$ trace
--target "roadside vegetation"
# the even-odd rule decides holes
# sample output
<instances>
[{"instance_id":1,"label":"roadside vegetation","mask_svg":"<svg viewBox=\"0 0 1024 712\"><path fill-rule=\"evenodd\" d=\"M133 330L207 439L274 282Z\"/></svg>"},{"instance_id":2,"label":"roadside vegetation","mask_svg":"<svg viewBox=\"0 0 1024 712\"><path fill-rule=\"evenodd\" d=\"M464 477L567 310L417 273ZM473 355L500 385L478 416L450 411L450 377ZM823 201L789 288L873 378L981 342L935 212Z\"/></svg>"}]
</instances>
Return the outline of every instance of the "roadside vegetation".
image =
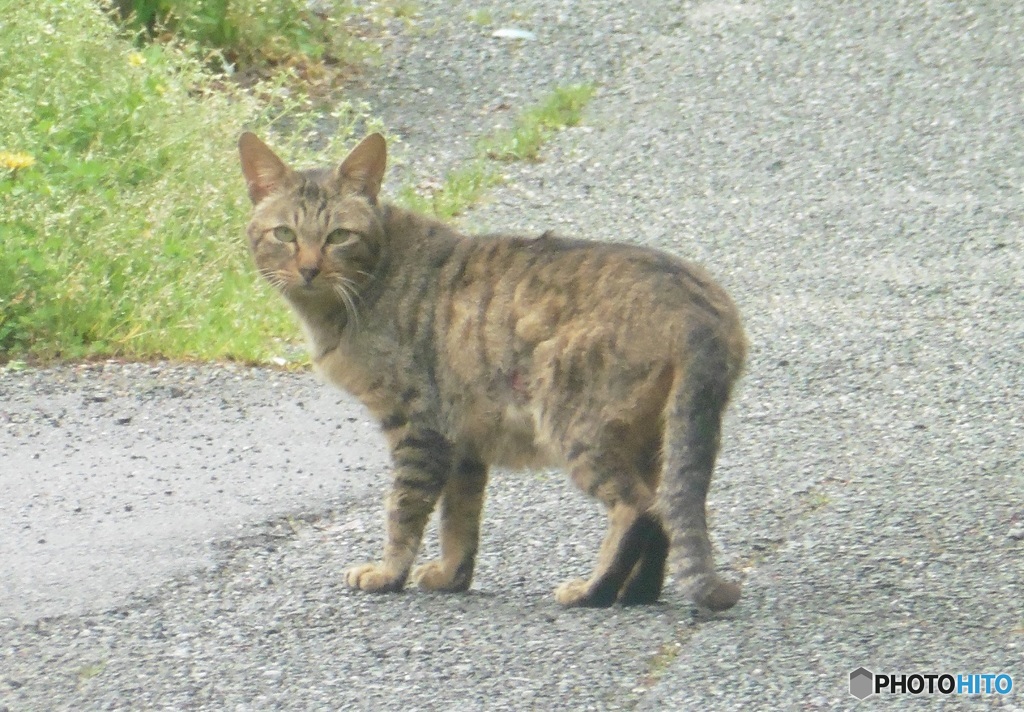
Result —
<instances>
[{"instance_id":1,"label":"roadside vegetation","mask_svg":"<svg viewBox=\"0 0 1024 712\"><path fill-rule=\"evenodd\" d=\"M512 129L499 131L479 141L479 150L490 158L501 161L538 161L542 147L552 134L565 128L579 125L584 108L594 95L596 89L593 84L584 83L557 87L536 105L527 108L517 119Z\"/></svg>"},{"instance_id":2,"label":"roadside vegetation","mask_svg":"<svg viewBox=\"0 0 1024 712\"><path fill-rule=\"evenodd\" d=\"M265 75L282 66L292 67L309 82L345 75L379 54L376 28L392 18L411 20L417 13L415 0L374 0L357 3L348 0L111 0L110 9L121 22L138 32L140 41L158 41L170 37L199 46L215 64L224 63L241 72Z\"/></svg>"},{"instance_id":3,"label":"roadside vegetation","mask_svg":"<svg viewBox=\"0 0 1024 712\"><path fill-rule=\"evenodd\" d=\"M108 356L262 360L270 355L274 338L294 332L289 315L253 277L241 237L249 207L240 177L234 145L243 126L274 135L274 144L295 160L310 161L302 146L314 120L302 95L292 90L286 70L264 81L258 91L245 91L208 68L210 51L196 44L167 39L157 42L137 41L118 27L94 0L9 0L0 25L0 253L0 358L54 359ZM337 104L331 141L344 143L362 112L359 107Z\"/></svg>"},{"instance_id":4,"label":"roadside vegetation","mask_svg":"<svg viewBox=\"0 0 1024 712\"><path fill-rule=\"evenodd\" d=\"M502 182L502 174L494 161L538 161L543 144L556 132L580 124L583 109L596 92L596 87L588 82L555 88L536 104L525 108L517 118L513 128L498 130L478 141L476 157L465 164L452 170L441 185L420 189L410 186L404 187L399 196L400 202L416 210L433 214L442 219L455 217L477 202L491 188Z\"/></svg>"},{"instance_id":5,"label":"roadside vegetation","mask_svg":"<svg viewBox=\"0 0 1024 712\"><path fill-rule=\"evenodd\" d=\"M242 236L249 209L233 146L242 127L266 136L287 161L315 164L318 155L342 155L355 127L378 129L363 107L332 101L329 117L306 90L312 82L372 54L368 37L357 33L327 43L315 3L296 0L239 0L230 4L217 0L125 0L118 8L103 7L94 0L2 0L0 84L0 362L111 357L269 361L289 351L298 331L282 302L254 276ZM447 217L463 211L501 178L486 148L476 161L452 173L440 188L426 192L404 191L401 197L413 207ZM406 17L414 11L406 1L362 6L392 17ZM345 28L368 28L376 19L364 14L343 23ZM325 119L332 125L326 145L321 137ZM290 16L307 24L280 27ZM543 132L558 130L554 121Z\"/></svg>"}]
</instances>

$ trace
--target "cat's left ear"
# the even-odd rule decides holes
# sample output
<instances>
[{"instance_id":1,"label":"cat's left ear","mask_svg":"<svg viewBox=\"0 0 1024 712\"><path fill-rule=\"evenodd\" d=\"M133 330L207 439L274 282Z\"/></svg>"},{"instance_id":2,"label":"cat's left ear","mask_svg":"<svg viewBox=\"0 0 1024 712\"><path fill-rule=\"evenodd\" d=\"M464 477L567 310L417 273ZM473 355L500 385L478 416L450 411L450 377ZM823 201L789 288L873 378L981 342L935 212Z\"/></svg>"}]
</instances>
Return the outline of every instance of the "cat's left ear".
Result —
<instances>
[{"instance_id":1,"label":"cat's left ear","mask_svg":"<svg viewBox=\"0 0 1024 712\"><path fill-rule=\"evenodd\" d=\"M268 195L283 185L291 171L277 155L254 134L250 132L246 132L241 135L238 144L242 168L246 181L249 195L254 205L259 203Z\"/></svg>"},{"instance_id":2,"label":"cat's left ear","mask_svg":"<svg viewBox=\"0 0 1024 712\"><path fill-rule=\"evenodd\" d=\"M368 197L375 202L382 182L386 166L386 141L380 133L373 133L362 140L347 156L337 170L337 176L342 185L354 188Z\"/></svg>"}]
</instances>

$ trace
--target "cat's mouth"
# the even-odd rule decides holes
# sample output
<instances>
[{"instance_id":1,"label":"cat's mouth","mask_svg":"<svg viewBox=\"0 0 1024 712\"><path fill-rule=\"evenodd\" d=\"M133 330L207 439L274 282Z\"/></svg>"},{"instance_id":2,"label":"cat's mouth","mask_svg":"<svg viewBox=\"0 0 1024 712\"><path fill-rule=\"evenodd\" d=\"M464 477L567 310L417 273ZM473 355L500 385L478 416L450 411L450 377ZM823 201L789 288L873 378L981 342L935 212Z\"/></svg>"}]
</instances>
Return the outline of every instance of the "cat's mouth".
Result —
<instances>
[{"instance_id":1,"label":"cat's mouth","mask_svg":"<svg viewBox=\"0 0 1024 712\"><path fill-rule=\"evenodd\" d=\"M308 282L300 278L292 278L271 283L284 295L311 297L325 290L324 284L319 280Z\"/></svg>"},{"instance_id":2,"label":"cat's mouth","mask_svg":"<svg viewBox=\"0 0 1024 712\"><path fill-rule=\"evenodd\" d=\"M309 298L316 298L319 296L325 296L332 290L324 284L320 282L313 282L309 283L299 280L294 283L284 288L283 291L287 294Z\"/></svg>"}]
</instances>

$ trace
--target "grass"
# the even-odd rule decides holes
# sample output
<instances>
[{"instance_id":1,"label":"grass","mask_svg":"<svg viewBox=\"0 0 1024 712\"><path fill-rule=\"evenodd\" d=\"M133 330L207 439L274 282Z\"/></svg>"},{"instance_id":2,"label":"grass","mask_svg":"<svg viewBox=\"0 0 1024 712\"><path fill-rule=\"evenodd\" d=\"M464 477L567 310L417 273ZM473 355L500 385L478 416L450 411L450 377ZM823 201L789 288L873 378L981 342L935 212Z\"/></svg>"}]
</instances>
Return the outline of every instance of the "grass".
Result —
<instances>
[{"instance_id":1,"label":"grass","mask_svg":"<svg viewBox=\"0 0 1024 712\"><path fill-rule=\"evenodd\" d=\"M663 644L655 654L650 659L648 665L648 671L651 676L655 678L661 677L678 657L682 648L682 643L678 641Z\"/></svg>"},{"instance_id":2,"label":"grass","mask_svg":"<svg viewBox=\"0 0 1024 712\"><path fill-rule=\"evenodd\" d=\"M480 200L489 189L501 183L502 178L498 171L485 161L478 158L449 172L442 184L418 188L410 186L404 187L397 196L398 202L408 208L418 212L430 214L444 221L455 217Z\"/></svg>"},{"instance_id":3,"label":"grass","mask_svg":"<svg viewBox=\"0 0 1024 712\"><path fill-rule=\"evenodd\" d=\"M96 677L102 674L106 668L106 662L97 662L84 665L76 671L76 677L79 684L83 684Z\"/></svg>"},{"instance_id":4,"label":"grass","mask_svg":"<svg viewBox=\"0 0 1024 712\"><path fill-rule=\"evenodd\" d=\"M294 66L355 66L377 52L377 44L369 39L373 26L390 18L409 18L417 13L416 5L409 0L384 0L358 5L347 0L176 0L112 0L113 9L122 20L142 33L143 38L154 39L168 34L193 43L204 50L218 52L228 64L244 69L286 64Z\"/></svg>"},{"instance_id":5,"label":"grass","mask_svg":"<svg viewBox=\"0 0 1024 712\"><path fill-rule=\"evenodd\" d=\"M831 498L825 493L818 491L809 492L804 500L805 512L812 512L829 506L832 502Z\"/></svg>"},{"instance_id":6,"label":"grass","mask_svg":"<svg viewBox=\"0 0 1024 712\"><path fill-rule=\"evenodd\" d=\"M399 202L414 210L431 214L442 219L449 219L458 215L477 202L489 189L502 182L502 176L491 161L539 160L541 147L555 132L579 124L583 109L597 89L593 84L577 84L556 88L537 104L524 110L517 119L513 130L499 130L478 141L476 158L450 172L441 184L418 187L406 186L398 195Z\"/></svg>"},{"instance_id":7,"label":"grass","mask_svg":"<svg viewBox=\"0 0 1024 712\"><path fill-rule=\"evenodd\" d=\"M671 667L682 651L683 641L682 638L661 645L648 661L648 667L647 672L640 684L640 689L645 691L655 686L658 682Z\"/></svg>"},{"instance_id":8,"label":"grass","mask_svg":"<svg viewBox=\"0 0 1024 712\"><path fill-rule=\"evenodd\" d=\"M468 13L466 18L470 23L485 27L493 25L495 22L494 14L491 10L484 8L472 10Z\"/></svg>"},{"instance_id":9,"label":"grass","mask_svg":"<svg viewBox=\"0 0 1024 712\"><path fill-rule=\"evenodd\" d=\"M294 325L279 300L254 279L242 234L249 209L233 146L242 127L252 127L266 135L287 122L289 131L270 139L291 158L302 158L301 138L307 128L299 108L284 98L267 107L246 94L219 86L191 51L166 42L137 48L119 33L93 0L12 0L6 3L0 34L0 188L0 358L42 360L105 356L261 360L269 357L273 338L294 334ZM337 141L347 139L356 115L350 106L339 106ZM268 94L281 97L283 87L268 87Z\"/></svg>"},{"instance_id":10,"label":"grass","mask_svg":"<svg viewBox=\"0 0 1024 712\"><path fill-rule=\"evenodd\" d=\"M498 132L481 140L479 149L490 158L503 161L527 160L534 161L538 160L541 147L554 132L580 124L583 109L593 96L596 89L593 84L585 83L556 88L545 100L527 110L518 118L514 127L510 130Z\"/></svg>"}]
</instances>

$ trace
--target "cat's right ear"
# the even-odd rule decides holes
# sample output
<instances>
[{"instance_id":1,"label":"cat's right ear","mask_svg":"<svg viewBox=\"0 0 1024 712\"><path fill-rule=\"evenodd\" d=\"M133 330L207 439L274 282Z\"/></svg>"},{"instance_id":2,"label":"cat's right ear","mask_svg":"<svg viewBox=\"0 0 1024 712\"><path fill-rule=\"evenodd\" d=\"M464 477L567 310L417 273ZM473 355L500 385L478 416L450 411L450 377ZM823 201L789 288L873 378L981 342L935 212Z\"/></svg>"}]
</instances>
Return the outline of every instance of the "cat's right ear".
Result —
<instances>
[{"instance_id":1,"label":"cat's right ear","mask_svg":"<svg viewBox=\"0 0 1024 712\"><path fill-rule=\"evenodd\" d=\"M290 171L280 158L253 133L246 132L241 135L238 144L242 169L247 185L249 196L255 206L284 182Z\"/></svg>"}]
</instances>

